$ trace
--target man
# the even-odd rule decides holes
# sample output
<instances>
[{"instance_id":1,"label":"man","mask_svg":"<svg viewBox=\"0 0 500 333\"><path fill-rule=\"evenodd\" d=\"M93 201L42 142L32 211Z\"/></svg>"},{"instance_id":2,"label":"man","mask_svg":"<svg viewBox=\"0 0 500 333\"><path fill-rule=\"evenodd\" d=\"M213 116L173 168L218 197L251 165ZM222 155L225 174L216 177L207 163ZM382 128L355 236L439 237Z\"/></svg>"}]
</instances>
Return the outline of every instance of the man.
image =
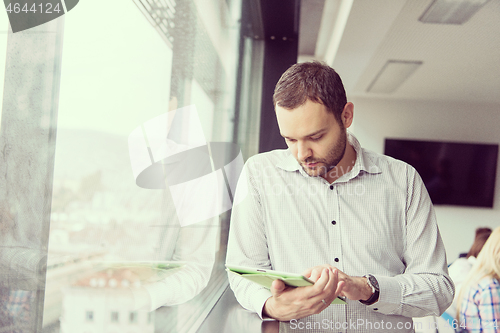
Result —
<instances>
[{"instance_id":1,"label":"man","mask_svg":"<svg viewBox=\"0 0 500 333\"><path fill-rule=\"evenodd\" d=\"M317 62L296 64L287 70L277 84L274 95L274 104L280 131L288 146L288 150L278 150L257 155L247 160L235 197L247 194L242 203L233 207L227 258L228 264L261 268L303 274L316 282L312 287L286 288L282 281L275 280L270 291L240 277L230 275L230 284L240 304L264 317L297 324L297 319L301 318L313 327L321 320L320 327L346 332L396 331L413 332L411 317L440 315L452 302L454 286L447 274L445 253L430 199L421 179L414 169L407 164L389 157L364 150L354 136L345 130L352 125L354 106L347 102L341 79L332 68ZM330 304L338 295L347 297L347 305Z\"/></svg>"}]
</instances>

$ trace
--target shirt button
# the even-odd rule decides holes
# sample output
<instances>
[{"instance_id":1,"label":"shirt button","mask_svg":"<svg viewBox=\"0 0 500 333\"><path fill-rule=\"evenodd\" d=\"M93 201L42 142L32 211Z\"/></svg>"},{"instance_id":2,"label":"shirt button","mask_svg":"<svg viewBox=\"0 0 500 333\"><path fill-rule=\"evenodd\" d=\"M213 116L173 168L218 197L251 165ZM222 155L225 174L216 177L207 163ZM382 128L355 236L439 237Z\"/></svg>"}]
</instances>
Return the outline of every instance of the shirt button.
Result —
<instances>
[{"instance_id":1,"label":"shirt button","mask_svg":"<svg viewBox=\"0 0 500 333\"><path fill-rule=\"evenodd\" d=\"M339 262L339 258L335 258L334 260L335 262Z\"/></svg>"},{"instance_id":2,"label":"shirt button","mask_svg":"<svg viewBox=\"0 0 500 333\"><path fill-rule=\"evenodd\" d=\"M332 185L330 185L330 189L333 190L334 186Z\"/></svg>"},{"instance_id":3,"label":"shirt button","mask_svg":"<svg viewBox=\"0 0 500 333\"><path fill-rule=\"evenodd\" d=\"M336 225L336 221L331 221L332 226L333 225Z\"/></svg>"}]
</instances>

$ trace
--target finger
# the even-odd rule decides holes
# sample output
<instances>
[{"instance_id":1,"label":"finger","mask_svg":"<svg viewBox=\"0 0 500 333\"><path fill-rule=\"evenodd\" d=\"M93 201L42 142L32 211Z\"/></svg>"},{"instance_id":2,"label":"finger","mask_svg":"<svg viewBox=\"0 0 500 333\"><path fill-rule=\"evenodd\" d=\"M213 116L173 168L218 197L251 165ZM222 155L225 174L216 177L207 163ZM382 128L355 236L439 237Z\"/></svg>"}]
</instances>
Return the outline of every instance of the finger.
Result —
<instances>
[{"instance_id":1,"label":"finger","mask_svg":"<svg viewBox=\"0 0 500 333\"><path fill-rule=\"evenodd\" d=\"M308 278L312 275L313 271L317 271L316 272L318 279L320 275L323 268L327 268L330 266L325 264L325 265L316 266L309 268L302 273L302 275Z\"/></svg>"},{"instance_id":2,"label":"finger","mask_svg":"<svg viewBox=\"0 0 500 333\"><path fill-rule=\"evenodd\" d=\"M314 298L316 298L320 301L325 305L325 308L329 306L331 303L337 296L336 292L339 278L338 277L338 272L339 271L334 268L330 267L328 269L329 274L329 278L326 284L321 293L315 296Z\"/></svg>"},{"instance_id":3,"label":"finger","mask_svg":"<svg viewBox=\"0 0 500 333\"><path fill-rule=\"evenodd\" d=\"M309 278L314 282L318 282L316 281L321 277L322 271L323 273L324 268L319 267L313 269Z\"/></svg>"},{"instance_id":4,"label":"finger","mask_svg":"<svg viewBox=\"0 0 500 333\"><path fill-rule=\"evenodd\" d=\"M330 274L330 278L324 289L324 291L330 294L334 294L337 288L337 287L339 280L339 274L337 269L333 268L329 268Z\"/></svg>"},{"instance_id":5,"label":"finger","mask_svg":"<svg viewBox=\"0 0 500 333\"><path fill-rule=\"evenodd\" d=\"M314 293L314 295L316 295L320 293L322 293L330 278L330 270L326 268L324 268L323 270L322 268L321 274L319 278L312 287L313 287Z\"/></svg>"},{"instance_id":6,"label":"finger","mask_svg":"<svg viewBox=\"0 0 500 333\"><path fill-rule=\"evenodd\" d=\"M271 287L271 291L274 297L282 293L284 290L286 286L284 282L281 280L277 279L273 281Z\"/></svg>"},{"instance_id":7,"label":"finger","mask_svg":"<svg viewBox=\"0 0 500 333\"><path fill-rule=\"evenodd\" d=\"M339 275L339 271L335 268L328 268L329 272L329 278L327 283L321 293L318 294L311 297L315 301L325 303L327 308L335 298L341 293L345 283L344 281L340 281ZM322 302L323 299L326 302Z\"/></svg>"},{"instance_id":8,"label":"finger","mask_svg":"<svg viewBox=\"0 0 500 333\"><path fill-rule=\"evenodd\" d=\"M338 296L346 296L344 295L343 294L343 290L345 286L345 282L344 281L340 281L337 285L337 290L336 288L335 295Z\"/></svg>"}]
</instances>

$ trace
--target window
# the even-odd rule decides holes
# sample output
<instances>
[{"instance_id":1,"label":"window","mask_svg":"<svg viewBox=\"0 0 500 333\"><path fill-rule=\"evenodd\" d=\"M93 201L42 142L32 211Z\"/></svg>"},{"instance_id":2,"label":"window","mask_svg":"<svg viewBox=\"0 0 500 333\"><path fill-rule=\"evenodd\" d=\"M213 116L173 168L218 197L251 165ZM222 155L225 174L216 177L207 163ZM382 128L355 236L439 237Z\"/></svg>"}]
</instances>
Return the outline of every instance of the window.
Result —
<instances>
[{"instance_id":1,"label":"window","mask_svg":"<svg viewBox=\"0 0 500 333\"><path fill-rule=\"evenodd\" d=\"M66 16L22 34L0 36L0 50L7 44L5 70L13 80L4 79L0 68L0 77L5 84L4 105L0 134L11 144L8 148L9 167L30 164L16 158L33 154L38 179L27 177L35 170L32 165L28 172L10 173L9 184L14 184L6 202L16 202L11 212L24 212L15 232L27 236L37 250L29 254L35 267L48 256L43 328L58 330L63 322L67 333L80 330L81 320L100 331L106 329L99 324L119 323L131 326L132 330L142 330L142 324L153 330L155 322L161 323L161 330L178 333L196 330L227 286L226 273L223 268L229 220L228 210L213 217L214 225L181 228L175 216L166 214L175 211L168 189L158 190L139 187L132 171L128 138L132 131L158 116L193 105L198 109L199 130L208 146L210 142L231 142L235 139L240 32L241 0L87 0L80 3ZM144 298L160 296L153 313L132 312L131 297L124 289L142 284L138 276L96 267L89 268L90 262L111 261L118 257L126 261L184 261L182 255L196 257L205 275L198 280L171 276L180 287L168 289L170 298L151 294ZM174 120L175 131L184 136L186 127L197 118L189 115ZM215 251L199 251L202 242ZM198 207L190 202L191 211L196 212ZM192 245L201 255L193 256ZM196 134L181 138L192 140ZM25 247L20 243L13 251ZM7 25L5 11L2 22ZM25 56L34 58L25 63ZM157 152L149 145L153 156ZM113 15L119 7L119 15Z\"/></svg>"},{"instance_id":2,"label":"window","mask_svg":"<svg viewBox=\"0 0 500 333\"><path fill-rule=\"evenodd\" d=\"M112 312L111 313L111 322L115 323L119 322L119 312L115 311L114 311Z\"/></svg>"},{"instance_id":3,"label":"window","mask_svg":"<svg viewBox=\"0 0 500 333\"><path fill-rule=\"evenodd\" d=\"M129 322L132 323L138 323L138 313L136 312L130 312L129 317Z\"/></svg>"}]
</instances>

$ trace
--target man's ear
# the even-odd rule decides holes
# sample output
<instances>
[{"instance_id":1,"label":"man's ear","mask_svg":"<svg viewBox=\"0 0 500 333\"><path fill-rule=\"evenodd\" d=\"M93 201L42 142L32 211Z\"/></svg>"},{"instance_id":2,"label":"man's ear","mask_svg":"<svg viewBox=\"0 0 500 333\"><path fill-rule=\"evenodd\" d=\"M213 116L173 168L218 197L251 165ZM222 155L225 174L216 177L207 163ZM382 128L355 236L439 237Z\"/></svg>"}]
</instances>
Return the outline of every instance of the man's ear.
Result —
<instances>
[{"instance_id":1,"label":"man's ear","mask_svg":"<svg viewBox=\"0 0 500 333\"><path fill-rule=\"evenodd\" d=\"M349 102L347 102L344 107L341 117L342 123L343 121L344 128L349 128L351 125L353 121L353 117L354 107L353 103Z\"/></svg>"}]
</instances>

